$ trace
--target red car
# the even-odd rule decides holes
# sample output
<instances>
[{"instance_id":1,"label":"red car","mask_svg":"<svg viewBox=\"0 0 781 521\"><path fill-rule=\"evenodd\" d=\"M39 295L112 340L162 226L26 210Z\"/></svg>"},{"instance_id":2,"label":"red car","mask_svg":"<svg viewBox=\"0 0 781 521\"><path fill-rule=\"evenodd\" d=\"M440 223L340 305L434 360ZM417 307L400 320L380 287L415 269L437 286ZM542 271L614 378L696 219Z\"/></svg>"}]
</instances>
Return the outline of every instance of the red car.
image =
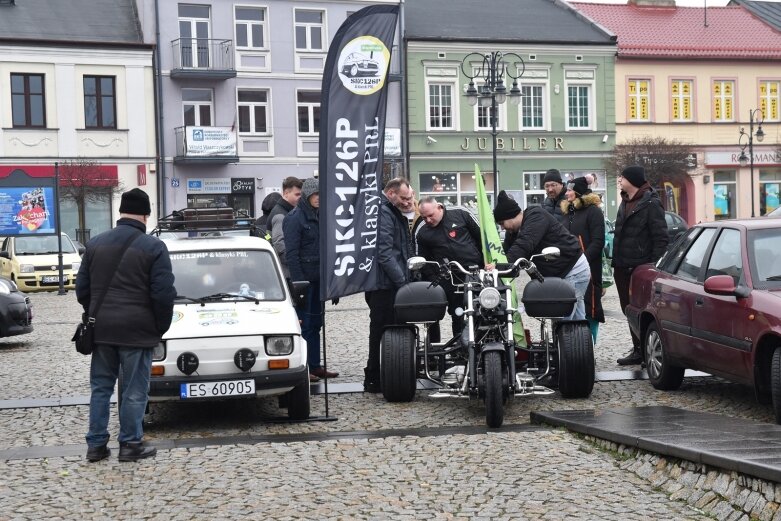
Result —
<instances>
[{"instance_id":1,"label":"red car","mask_svg":"<svg viewBox=\"0 0 781 521\"><path fill-rule=\"evenodd\" d=\"M646 366L650 381L656 389L675 390L681 385L686 368L703 371L735 382L752 386L760 403L772 403L776 421L781 424L781 220L759 218L698 224L687 231L655 265L649 264L638 267L632 274L630 300L626 313L631 329L641 338Z\"/></svg>"}]
</instances>

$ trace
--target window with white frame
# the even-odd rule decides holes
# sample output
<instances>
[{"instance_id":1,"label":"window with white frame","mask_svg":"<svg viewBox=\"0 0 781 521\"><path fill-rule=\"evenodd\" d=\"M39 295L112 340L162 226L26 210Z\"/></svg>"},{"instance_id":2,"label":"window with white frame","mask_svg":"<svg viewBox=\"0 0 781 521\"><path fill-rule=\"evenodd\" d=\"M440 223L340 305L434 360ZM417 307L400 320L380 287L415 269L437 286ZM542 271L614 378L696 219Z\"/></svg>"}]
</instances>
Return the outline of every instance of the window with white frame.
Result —
<instances>
[{"instance_id":1,"label":"window with white frame","mask_svg":"<svg viewBox=\"0 0 781 521\"><path fill-rule=\"evenodd\" d=\"M777 80L764 80L759 83L760 99L760 107L764 121L771 121L776 122L781 120L779 96L781 81Z\"/></svg>"},{"instance_id":2,"label":"window with white frame","mask_svg":"<svg viewBox=\"0 0 781 521\"><path fill-rule=\"evenodd\" d=\"M213 96L211 89L182 89L183 117L185 126L212 126Z\"/></svg>"},{"instance_id":3,"label":"window with white frame","mask_svg":"<svg viewBox=\"0 0 781 521\"><path fill-rule=\"evenodd\" d=\"M428 84L428 127L431 129L451 129L455 128L453 117L453 95L454 87L452 83L439 83L433 82Z\"/></svg>"},{"instance_id":4,"label":"window with white frame","mask_svg":"<svg viewBox=\"0 0 781 521\"><path fill-rule=\"evenodd\" d=\"M236 49L264 49L267 47L266 38L267 33L266 18L266 9L262 7L234 6L235 20Z\"/></svg>"},{"instance_id":5,"label":"window with white frame","mask_svg":"<svg viewBox=\"0 0 781 521\"><path fill-rule=\"evenodd\" d=\"M546 94L546 84L532 84L524 82L520 87L521 92L519 108L520 130L530 129L534 129L538 130L546 128L545 114Z\"/></svg>"},{"instance_id":6,"label":"window with white frame","mask_svg":"<svg viewBox=\"0 0 781 521\"><path fill-rule=\"evenodd\" d=\"M714 80L712 86L713 112L713 121L734 121L734 102L735 82L732 80Z\"/></svg>"},{"instance_id":7,"label":"window with white frame","mask_svg":"<svg viewBox=\"0 0 781 521\"><path fill-rule=\"evenodd\" d=\"M627 92L628 98L628 120L634 122L649 122L651 119L650 95L651 79L630 79L628 83L628 88Z\"/></svg>"},{"instance_id":8,"label":"window with white frame","mask_svg":"<svg viewBox=\"0 0 781 521\"><path fill-rule=\"evenodd\" d=\"M295 46L297 51L323 51L324 47L324 27L325 11L319 10L311 10L295 9L295 16L294 30L295 34Z\"/></svg>"},{"instance_id":9,"label":"window with white frame","mask_svg":"<svg viewBox=\"0 0 781 521\"><path fill-rule=\"evenodd\" d=\"M673 122L689 122L693 121L693 80L673 79L671 82L671 117Z\"/></svg>"},{"instance_id":10,"label":"window with white frame","mask_svg":"<svg viewBox=\"0 0 781 521\"><path fill-rule=\"evenodd\" d=\"M297 91L298 135L318 135L319 131L320 117L320 104L321 96L320 91Z\"/></svg>"},{"instance_id":11,"label":"window with white frame","mask_svg":"<svg viewBox=\"0 0 781 521\"><path fill-rule=\"evenodd\" d=\"M240 133L247 134L268 134L269 130L268 113L268 101L269 93L267 90L245 89L239 89L237 94L238 102L238 129Z\"/></svg>"},{"instance_id":12,"label":"window with white frame","mask_svg":"<svg viewBox=\"0 0 781 521\"><path fill-rule=\"evenodd\" d=\"M593 103L592 97L593 93L593 89L591 84L574 83L567 84L567 129L582 130L592 129L593 125L592 107Z\"/></svg>"}]
</instances>

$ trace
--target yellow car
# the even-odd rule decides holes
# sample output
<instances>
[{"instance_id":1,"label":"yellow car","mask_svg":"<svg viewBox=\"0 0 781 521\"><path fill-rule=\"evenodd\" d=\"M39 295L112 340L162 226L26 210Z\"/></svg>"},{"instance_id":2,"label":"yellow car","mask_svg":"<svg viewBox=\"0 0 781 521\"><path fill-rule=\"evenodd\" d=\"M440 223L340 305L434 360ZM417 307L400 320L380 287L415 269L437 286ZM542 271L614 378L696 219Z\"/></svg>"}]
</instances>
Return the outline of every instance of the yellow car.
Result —
<instances>
[{"instance_id":1,"label":"yellow car","mask_svg":"<svg viewBox=\"0 0 781 521\"><path fill-rule=\"evenodd\" d=\"M56 235L40 236L31 236L8 237L3 240L0 250L0 275L7 277L14 281L20 289L25 292L55 290L59 288L60 278L58 263L58 240ZM75 289L75 281L81 262L80 253L67 234L62 233L61 238L63 268L62 272L64 287L68 289Z\"/></svg>"}]
</instances>

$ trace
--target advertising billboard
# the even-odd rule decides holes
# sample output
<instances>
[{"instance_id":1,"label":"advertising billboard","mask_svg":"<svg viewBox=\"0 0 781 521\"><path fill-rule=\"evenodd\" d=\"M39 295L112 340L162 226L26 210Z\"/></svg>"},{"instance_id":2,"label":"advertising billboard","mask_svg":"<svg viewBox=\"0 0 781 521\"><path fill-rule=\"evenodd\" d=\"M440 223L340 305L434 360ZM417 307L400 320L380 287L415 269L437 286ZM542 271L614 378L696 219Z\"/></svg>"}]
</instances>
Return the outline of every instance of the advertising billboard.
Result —
<instances>
[{"instance_id":1,"label":"advertising billboard","mask_svg":"<svg viewBox=\"0 0 781 521\"><path fill-rule=\"evenodd\" d=\"M36 187L0 187L0 236L40 235L55 234L57 229L54 190L54 186L40 186Z\"/></svg>"}]
</instances>

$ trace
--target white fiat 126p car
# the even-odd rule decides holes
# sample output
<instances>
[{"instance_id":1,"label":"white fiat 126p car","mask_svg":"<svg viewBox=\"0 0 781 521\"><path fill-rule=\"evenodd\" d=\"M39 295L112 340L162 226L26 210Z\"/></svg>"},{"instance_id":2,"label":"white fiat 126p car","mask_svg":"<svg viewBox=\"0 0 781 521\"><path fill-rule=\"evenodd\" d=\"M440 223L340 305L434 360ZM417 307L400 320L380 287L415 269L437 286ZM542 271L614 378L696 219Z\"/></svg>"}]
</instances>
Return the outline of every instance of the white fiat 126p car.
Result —
<instances>
[{"instance_id":1,"label":"white fiat 126p car","mask_svg":"<svg viewBox=\"0 0 781 521\"><path fill-rule=\"evenodd\" d=\"M310 390L306 343L302 338L294 304L305 295L307 283L294 282L288 288L273 249L266 240L251 235L251 219L235 220L231 209L214 210L184 210L161 220L155 231L166 244L171 258L177 293L171 327L154 353L149 398L150 402L185 401L281 396L280 405L287 407L289 418L298 420L308 418L310 413Z\"/></svg>"}]
</instances>

